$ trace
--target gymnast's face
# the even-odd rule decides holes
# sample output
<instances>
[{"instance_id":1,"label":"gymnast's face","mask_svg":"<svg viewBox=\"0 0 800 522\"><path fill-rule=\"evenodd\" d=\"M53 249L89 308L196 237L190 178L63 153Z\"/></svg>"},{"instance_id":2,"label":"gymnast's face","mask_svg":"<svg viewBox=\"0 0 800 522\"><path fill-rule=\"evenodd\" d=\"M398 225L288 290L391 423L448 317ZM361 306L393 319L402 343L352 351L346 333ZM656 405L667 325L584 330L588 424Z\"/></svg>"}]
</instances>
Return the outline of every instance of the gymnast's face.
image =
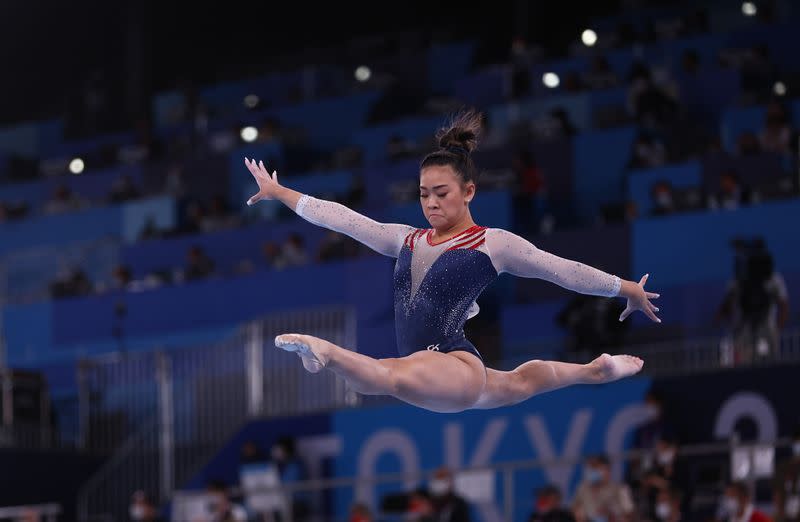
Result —
<instances>
[{"instance_id":1,"label":"gymnast's face","mask_svg":"<svg viewBox=\"0 0 800 522\"><path fill-rule=\"evenodd\" d=\"M434 229L446 229L456 225L463 220L468 210L468 205L475 194L475 184L471 182L464 183L451 166L430 166L422 169L420 176L420 201L424 215Z\"/></svg>"}]
</instances>

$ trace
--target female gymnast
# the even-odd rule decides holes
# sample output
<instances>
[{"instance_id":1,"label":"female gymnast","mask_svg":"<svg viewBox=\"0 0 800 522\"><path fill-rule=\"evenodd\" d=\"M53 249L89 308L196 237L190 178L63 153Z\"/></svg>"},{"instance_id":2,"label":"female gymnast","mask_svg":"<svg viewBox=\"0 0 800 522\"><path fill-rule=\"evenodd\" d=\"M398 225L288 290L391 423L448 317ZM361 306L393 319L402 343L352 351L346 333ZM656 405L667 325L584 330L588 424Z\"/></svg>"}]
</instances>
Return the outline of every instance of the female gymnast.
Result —
<instances>
[{"instance_id":1,"label":"female gymnast","mask_svg":"<svg viewBox=\"0 0 800 522\"><path fill-rule=\"evenodd\" d=\"M475 299L502 271L521 277L540 278L581 294L627 297L627 306L619 318L622 322L633 311L640 310L657 323L657 308L649 301L659 296L644 290L647 274L638 283L621 279L585 265L544 252L522 238L507 231L476 225L468 207L476 192L476 168L470 154L476 148L481 115L471 111L460 114L437 134L439 148L422 159L420 170L420 204L431 229L418 229L402 224L381 224L340 204L303 195L279 184L276 171L270 175L262 163L245 158L245 163L259 185L259 192L248 200L247 205L270 199L279 200L307 221L347 235L382 254L397 259L394 272L394 303L398 358L375 359L309 335L287 334L276 336L275 346L299 355L306 370L315 373L326 368L343 377L354 391L364 394L390 395L410 404L436 412L458 412L469 409L487 409L516 404L538 394L576 384L607 383L639 372L644 362L634 356L604 354L584 365L533 359L508 372L486 368L478 351L465 337L463 325L479 312Z\"/></svg>"}]
</instances>

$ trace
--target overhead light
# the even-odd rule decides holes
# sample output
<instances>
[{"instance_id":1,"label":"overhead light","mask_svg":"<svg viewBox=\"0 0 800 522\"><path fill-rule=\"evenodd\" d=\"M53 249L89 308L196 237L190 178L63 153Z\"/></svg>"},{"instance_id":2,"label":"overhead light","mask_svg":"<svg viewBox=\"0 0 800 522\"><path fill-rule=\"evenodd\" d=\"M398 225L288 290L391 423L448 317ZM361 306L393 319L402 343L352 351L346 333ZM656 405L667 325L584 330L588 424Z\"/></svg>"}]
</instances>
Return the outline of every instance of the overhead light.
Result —
<instances>
[{"instance_id":1,"label":"overhead light","mask_svg":"<svg viewBox=\"0 0 800 522\"><path fill-rule=\"evenodd\" d=\"M240 134L241 139L246 142L250 143L254 141L258 138L258 131L255 127L251 126L246 126L241 129Z\"/></svg>"},{"instance_id":2,"label":"overhead light","mask_svg":"<svg viewBox=\"0 0 800 522\"><path fill-rule=\"evenodd\" d=\"M84 170L85 166L84 161L80 158L75 158L70 161L69 166L69 171L73 174L77 175L81 174Z\"/></svg>"},{"instance_id":3,"label":"overhead light","mask_svg":"<svg viewBox=\"0 0 800 522\"><path fill-rule=\"evenodd\" d=\"M777 95L780 96L784 96L786 93L786 86L783 82L779 81L778 81L774 84L773 88L773 92Z\"/></svg>"},{"instance_id":4,"label":"overhead light","mask_svg":"<svg viewBox=\"0 0 800 522\"><path fill-rule=\"evenodd\" d=\"M369 67L363 65L356 68L354 74L355 78L360 82L364 82L368 81L371 76L371 71Z\"/></svg>"},{"instance_id":5,"label":"overhead light","mask_svg":"<svg viewBox=\"0 0 800 522\"><path fill-rule=\"evenodd\" d=\"M597 41L597 36L596 32L591 29L587 29L582 32L581 37L583 44L588 47L592 47Z\"/></svg>"},{"instance_id":6,"label":"overhead light","mask_svg":"<svg viewBox=\"0 0 800 522\"><path fill-rule=\"evenodd\" d=\"M557 74L552 72L548 72L543 75L542 80L544 85L549 88L554 88L559 86L560 80Z\"/></svg>"},{"instance_id":7,"label":"overhead light","mask_svg":"<svg viewBox=\"0 0 800 522\"><path fill-rule=\"evenodd\" d=\"M755 3L748 1L742 3L741 9L743 14L750 17L757 15L757 8Z\"/></svg>"},{"instance_id":8,"label":"overhead light","mask_svg":"<svg viewBox=\"0 0 800 522\"><path fill-rule=\"evenodd\" d=\"M244 97L244 106L250 109L255 108L258 104L260 100L258 96L254 94L250 94Z\"/></svg>"}]
</instances>

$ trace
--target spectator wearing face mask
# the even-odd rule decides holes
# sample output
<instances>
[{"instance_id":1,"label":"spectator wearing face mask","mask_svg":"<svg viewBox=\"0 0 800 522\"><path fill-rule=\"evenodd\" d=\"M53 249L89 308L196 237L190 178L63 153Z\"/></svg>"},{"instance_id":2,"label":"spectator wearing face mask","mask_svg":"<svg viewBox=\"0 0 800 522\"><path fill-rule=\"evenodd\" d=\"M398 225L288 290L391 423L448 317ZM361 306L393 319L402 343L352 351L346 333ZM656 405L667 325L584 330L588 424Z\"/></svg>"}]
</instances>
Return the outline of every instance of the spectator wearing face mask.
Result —
<instances>
[{"instance_id":1,"label":"spectator wearing face mask","mask_svg":"<svg viewBox=\"0 0 800 522\"><path fill-rule=\"evenodd\" d=\"M651 187L651 198L653 205L651 212L651 215L656 216L662 216L672 214L677 211L677 206L675 202L674 194L672 186L669 182L663 180L659 180Z\"/></svg>"},{"instance_id":2,"label":"spectator wearing face mask","mask_svg":"<svg viewBox=\"0 0 800 522\"><path fill-rule=\"evenodd\" d=\"M287 485L307 480L308 474L305 465L296 452L294 439L289 437L283 437L272 446L270 454L272 462L276 465L280 478L282 484ZM292 496L292 520L295 522L301 522L307 519L310 514L310 500L308 491L295 491Z\"/></svg>"},{"instance_id":3,"label":"spectator wearing face mask","mask_svg":"<svg viewBox=\"0 0 800 522\"><path fill-rule=\"evenodd\" d=\"M793 432L793 441L791 447L791 456L784 460L779 461L773 484L773 496L774 510L776 522L800 522L800 423Z\"/></svg>"},{"instance_id":4,"label":"spectator wearing face mask","mask_svg":"<svg viewBox=\"0 0 800 522\"><path fill-rule=\"evenodd\" d=\"M466 501L454 491L454 483L452 474L448 468L440 468L434 474L429 483L428 489L431 497L431 502L433 510L432 519L437 522L470 522L470 514L469 507Z\"/></svg>"},{"instance_id":5,"label":"spectator wearing face mask","mask_svg":"<svg viewBox=\"0 0 800 522\"><path fill-rule=\"evenodd\" d=\"M222 483L214 482L209 485L208 490L209 501L208 508L209 517L207 522L245 522L249 519L246 510L241 506L235 503L231 502L227 488Z\"/></svg>"},{"instance_id":6,"label":"spectator wearing face mask","mask_svg":"<svg viewBox=\"0 0 800 522\"><path fill-rule=\"evenodd\" d=\"M693 489L688 485L689 478L688 469L683 459L678 457L678 447L675 439L668 435L662 435L656 442L655 448L650 467L645 473L642 485L647 514L652 518L656 518L657 503L661 492L674 490L689 491Z\"/></svg>"},{"instance_id":7,"label":"spectator wearing face mask","mask_svg":"<svg viewBox=\"0 0 800 522\"><path fill-rule=\"evenodd\" d=\"M129 517L131 522L159 522L162 520L158 515L157 509L147 494L143 491L139 490L134 493L131 498L131 503L129 509Z\"/></svg>"},{"instance_id":8,"label":"spectator wearing face mask","mask_svg":"<svg viewBox=\"0 0 800 522\"><path fill-rule=\"evenodd\" d=\"M675 489L664 489L659 491L655 508L655 519L659 522L681 522L682 518L682 497L679 491Z\"/></svg>"},{"instance_id":9,"label":"spectator wearing face mask","mask_svg":"<svg viewBox=\"0 0 800 522\"><path fill-rule=\"evenodd\" d=\"M577 490L573 503L573 511L577 522L629 522L634 511L634 506L631 493L628 487L621 483L614 481L611 477L609 460L603 454L588 459L584 471L584 478Z\"/></svg>"},{"instance_id":10,"label":"spectator wearing face mask","mask_svg":"<svg viewBox=\"0 0 800 522\"><path fill-rule=\"evenodd\" d=\"M560 490L555 485L548 485L539 490L536 497L535 510L529 517L528 522L575 522L575 518L569 510L563 508L561 504L562 498Z\"/></svg>"},{"instance_id":11,"label":"spectator wearing face mask","mask_svg":"<svg viewBox=\"0 0 800 522\"><path fill-rule=\"evenodd\" d=\"M768 516L755 508L750 490L748 486L745 482L738 481L729 484L722 499L721 512L724 518L728 522L773 522Z\"/></svg>"}]
</instances>

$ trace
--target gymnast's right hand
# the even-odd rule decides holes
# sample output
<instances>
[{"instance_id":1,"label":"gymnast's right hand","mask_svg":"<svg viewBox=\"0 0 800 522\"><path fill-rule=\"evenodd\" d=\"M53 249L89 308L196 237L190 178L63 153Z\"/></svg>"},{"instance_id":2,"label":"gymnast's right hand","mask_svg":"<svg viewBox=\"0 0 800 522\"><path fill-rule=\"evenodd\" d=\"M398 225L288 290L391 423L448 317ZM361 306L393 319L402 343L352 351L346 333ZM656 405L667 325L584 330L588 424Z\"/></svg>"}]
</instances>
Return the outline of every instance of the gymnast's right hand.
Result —
<instances>
[{"instance_id":1,"label":"gymnast's right hand","mask_svg":"<svg viewBox=\"0 0 800 522\"><path fill-rule=\"evenodd\" d=\"M247 200L247 205L252 205L262 200L270 200L276 198L277 192L282 186L278 183L277 173L275 170L271 175L263 165L263 161L256 163L256 161L245 158L245 164L255 179L259 188L259 192Z\"/></svg>"}]
</instances>

